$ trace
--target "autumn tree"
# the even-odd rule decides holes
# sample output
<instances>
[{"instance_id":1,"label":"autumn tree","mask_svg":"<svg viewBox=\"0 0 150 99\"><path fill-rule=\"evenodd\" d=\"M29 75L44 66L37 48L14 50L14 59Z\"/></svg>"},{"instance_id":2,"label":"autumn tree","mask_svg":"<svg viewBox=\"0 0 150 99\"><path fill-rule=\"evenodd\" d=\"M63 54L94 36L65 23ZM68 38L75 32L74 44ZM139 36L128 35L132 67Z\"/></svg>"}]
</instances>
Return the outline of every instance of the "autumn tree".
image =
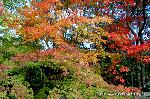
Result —
<instances>
[{"instance_id":1,"label":"autumn tree","mask_svg":"<svg viewBox=\"0 0 150 99\"><path fill-rule=\"evenodd\" d=\"M145 56L138 52L143 52L148 50L149 46L148 44L142 43L140 39L131 39L127 36L130 35L130 28L132 25L127 15L128 13L125 14L121 13L121 18L116 18L120 15L115 15L115 11L120 9L124 12L128 12L132 14L130 10L135 6L135 3L130 1L124 0L111 0L83 0L85 1L79 0L40 0L33 0L30 6L26 5L22 7L17 9L17 16L8 16L8 14L3 18L3 22L5 22L10 28L15 29L19 37L18 39L10 37L11 36L2 37L1 53L0 54L2 56L0 66L6 69L5 70L1 69L3 72L1 85L2 91L3 96L11 98L13 97L20 98L32 98L33 96L36 98L81 98L90 98L88 97L97 98L97 97L104 98L108 98L108 96L99 96L98 93L105 92L112 92L109 90L113 90L113 92L141 92L138 88L129 87L121 86L122 85L116 86L107 84L102 78L100 74L104 72L115 78L113 82L118 85L119 84L125 85L129 80L125 78L131 69L129 63L125 64L128 57L132 57L137 59L140 54L143 59ZM139 40L136 42L141 42L140 45L133 46L132 41ZM41 43L49 48L41 50ZM105 77L109 83L113 79L108 79L105 74ZM90 43L91 44L89 48L85 45ZM50 40L52 43L52 48L50 48ZM143 8L144 10L146 5L147 6L146 2ZM7 66L13 67L10 70ZM149 62L149 57L147 62L147 59L145 63ZM125 23L121 22L126 19ZM21 93L17 92L21 89ZM8 72L4 73L7 69L8 70ZM68 34L67 31L71 31ZM131 87L131 84L127 85ZM125 59L125 62L122 60ZM5 5L8 3L4 3Z\"/></svg>"},{"instance_id":2,"label":"autumn tree","mask_svg":"<svg viewBox=\"0 0 150 99\"><path fill-rule=\"evenodd\" d=\"M21 22L18 17L15 21L12 27L15 23L19 28L17 32L23 36L25 42L33 42L35 41L38 45L39 39L45 40L48 47L48 42L50 38L54 42L53 47L56 47L62 44L68 44L65 42L69 42L64 39L65 34L63 33L65 32L64 27L70 28L72 32L71 35L71 42L69 41L70 45L72 42L72 46L76 46L76 44L81 45L82 46L84 42L91 42L94 44L91 46L95 46L96 50L91 52L87 51L84 53L86 53L84 57L88 63L93 64L98 63L98 59L97 56L102 57L108 56L112 56L109 52L109 54L104 50L102 45L107 45L105 41L109 39L105 39L103 38L107 38L108 35L110 35L109 40L113 40L116 41L112 44L110 44L111 51L116 50L118 54L119 53L125 53L122 51L126 51L128 55L132 54L131 56L136 58L140 60L149 60L148 56L139 57L137 56L138 52L146 50L149 48L148 44L144 45L141 46L145 46L143 47L139 47L142 45L136 46L135 47L132 43L136 39L136 42L138 42L137 38L135 35L134 39L129 40L128 36L130 35L129 31L133 31L132 28L127 29L125 28L131 27L131 23L130 21L126 19L130 19L128 15L133 15L129 13L131 13L134 6L137 7L132 3L134 2L126 1L104 1L104 3L100 1L92 1L94 2L87 1L83 2L79 0L74 1L74 0L68 2L64 1L61 2L56 0L52 1L44 1L38 2L34 1L32 2L33 6L29 7L25 6L23 9L20 9L20 14L23 15L21 18ZM122 12L121 15L115 15L116 11L114 10L123 10L123 14ZM106 15L114 18L114 23L110 24L113 20L107 17L103 15ZM74 29L72 28L72 24L77 24L78 28ZM145 1L143 1L143 9L145 9L146 8ZM97 17L95 17L91 19L91 14L92 14ZM102 29L107 29L105 30L109 32L112 31L109 34ZM129 23L121 23L125 20ZM65 13L69 14L66 16L62 15ZM82 15L82 12L85 12L83 13L87 15ZM125 42L120 41L122 40L123 38ZM67 6L67 8L63 6L63 5ZM141 37L137 36L141 39L143 39ZM106 26L102 25L104 23ZM134 50L132 49L138 49L136 50L132 51ZM101 26L103 27L99 27L99 25ZM91 11L94 11L94 13L92 12ZM109 12L112 11L112 13ZM18 23L19 20L19 25ZM111 28L106 28L109 27ZM142 42L141 40L139 41Z\"/></svg>"},{"instance_id":3,"label":"autumn tree","mask_svg":"<svg viewBox=\"0 0 150 99\"><path fill-rule=\"evenodd\" d=\"M148 65L150 60L149 54L145 54L148 53L149 53L149 47L150 49L149 42L149 29L148 31L149 25L149 17L150 17L148 13L149 9L149 0L134 0L130 1L124 0L126 1L113 1L107 2L106 6L107 5L109 5L109 8L105 8L107 9L107 14L113 17L115 17L114 18L116 22L115 22L108 28L110 32L110 40L112 40L115 42L109 45L112 50L120 53L126 57L132 59L128 61L130 65L131 61L135 63L135 67L132 63L131 70L131 78L134 79L133 75L137 75L138 79L141 79L136 81L140 84L137 86L142 86L144 89L145 79L145 67L146 69ZM134 62L136 61L141 61L138 63ZM134 69L136 68L140 68L140 69ZM138 73L137 73L139 70L140 74ZM133 80L130 81L133 83ZM139 74L141 77L138 76ZM137 70L136 74L135 72Z\"/></svg>"}]
</instances>

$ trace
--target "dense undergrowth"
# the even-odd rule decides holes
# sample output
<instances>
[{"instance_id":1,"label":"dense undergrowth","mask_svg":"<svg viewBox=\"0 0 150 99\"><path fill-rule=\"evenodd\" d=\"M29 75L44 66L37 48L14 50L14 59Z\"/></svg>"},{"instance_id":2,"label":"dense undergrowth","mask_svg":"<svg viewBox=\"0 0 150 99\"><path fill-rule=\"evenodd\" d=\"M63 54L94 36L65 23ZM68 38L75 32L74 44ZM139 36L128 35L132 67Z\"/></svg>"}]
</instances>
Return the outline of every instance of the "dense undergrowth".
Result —
<instances>
[{"instance_id":1,"label":"dense undergrowth","mask_svg":"<svg viewBox=\"0 0 150 99\"><path fill-rule=\"evenodd\" d=\"M16 99L21 98L21 99L25 98L32 99L32 98L39 99L44 99L49 98L47 99L60 98L69 98L67 99L74 98L82 98L80 99L87 98L108 98L113 97L117 99L121 99L125 96L117 96L102 95L102 93L133 92L126 89L128 89L129 88L122 86L117 87L109 84L103 80L101 76L97 73L96 72L92 66L85 65L80 62L77 61L79 61L81 57L77 56L66 56L66 60L61 60L61 58L59 57L55 57L54 53L57 51L54 49L50 49L46 51L37 51L36 52L37 48L29 47L32 45L22 45L18 44L18 46L11 44L6 48L2 51L6 54L1 53L1 79L0 83L1 83L0 87L1 93L0 97L5 99L6 98ZM65 49L60 54L64 54ZM1 50L2 50L4 46L5 45L1 46ZM7 45L9 41L7 41ZM71 53L72 55L75 53ZM67 54L66 51L65 54Z\"/></svg>"}]
</instances>

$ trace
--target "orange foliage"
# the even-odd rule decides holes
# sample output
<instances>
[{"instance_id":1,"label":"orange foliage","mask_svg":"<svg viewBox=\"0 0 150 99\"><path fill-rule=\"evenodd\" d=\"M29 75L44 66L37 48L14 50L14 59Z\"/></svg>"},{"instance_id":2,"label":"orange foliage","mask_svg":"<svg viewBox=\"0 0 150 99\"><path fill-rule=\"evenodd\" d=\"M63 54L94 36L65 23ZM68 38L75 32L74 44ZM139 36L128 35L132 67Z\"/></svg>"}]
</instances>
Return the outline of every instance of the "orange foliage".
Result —
<instances>
[{"instance_id":1,"label":"orange foliage","mask_svg":"<svg viewBox=\"0 0 150 99\"><path fill-rule=\"evenodd\" d=\"M116 90L124 90L124 91L129 93L136 92L140 93L142 91L140 89L133 87L125 87L122 85L117 85L119 86L115 86L117 87L113 89Z\"/></svg>"},{"instance_id":2,"label":"orange foliage","mask_svg":"<svg viewBox=\"0 0 150 99\"><path fill-rule=\"evenodd\" d=\"M52 1L44 1L40 2L34 2L34 5L30 7L26 7L21 10L20 13L21 14L24 16L24 20L23 18L24 23L22 24L23 23L19 24L22 26L17 32L23 35L24 39L26 42L30 41L34 41L39 39L45 36L45 35L49 35L53 40L56 44L61 44L59 43L64 42L63 37L63 32L62 34L61 30L63 27L67 27L71 25L72 24L91 23L93 24L100 21L104 22L105 21L109 23L111 23L113 20L110 18L106 16L102 17L96 17L91 19L83 16L77 16L75 12L73 12L73 15L69 16L70 17L54 20L57 22L53 22L49 23L50 20L48 19L51 17L51 13L46 12L46 13L42 10L48 10L48 8L52 8L53 9ZM60 10L59 13L60 14L61 14ZM45 5L46 7L42 6ZM45 8L40 8L43 7Z\"/></svg>"}]
</instances>

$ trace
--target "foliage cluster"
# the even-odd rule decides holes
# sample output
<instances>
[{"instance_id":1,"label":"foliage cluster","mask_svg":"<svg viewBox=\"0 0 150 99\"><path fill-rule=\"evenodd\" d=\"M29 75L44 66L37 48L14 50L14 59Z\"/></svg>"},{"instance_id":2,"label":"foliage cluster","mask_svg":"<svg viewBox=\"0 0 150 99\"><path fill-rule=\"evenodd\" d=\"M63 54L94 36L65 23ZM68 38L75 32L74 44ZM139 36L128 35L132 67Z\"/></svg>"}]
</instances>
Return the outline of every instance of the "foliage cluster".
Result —
<instances>
[{"instance_id":1,"label":"foliage cluster","mask_svg":"<svg viewBox=\"0 0 150 99\"><path fill-rule=\"evenodd\" d=\"M33 0L32 1L30 6L25 5L26 0L22 0L24 5L23 7L16 9L20 3L18 0L10 3L6 0L4 3L4 8L0 8L0 14L1 16L0 21L1 31L3 36L0 37L0 72L1 70L0 79L0 98L12 98L16 99L20 98L22 99L26 98L31 99L33 98L38 99L69 98L92 98L96 99L107 98L122 99L124 96L119 96L99 95L102 93L127 92L140 92L145 89L144 85L148 85L150 77L149 73L149 69L150 58L149 54L150 50L149 39L145 40L141 37L145 33L149 15L146 17L146 7L148 6L149 0L86 0ZM134 21L139 28L139 32L136 34L132 28ZM117 19L115 10L118 9L125 11L125 13L121 13ZM18 13L10 13L7 9L15 9ZM13 35L12 30L16 31L17 34ZM134 34L134 37L130 38L130 34ZM51 49L49 42L53 42ZM49 48L45 49L42 43ZM90 47L85 46L90 42ZM70 33L66 33L69 29ZM138 9L139 6L143 9ZM131 97L127 96L125 97L129 98Z\"/></svg>"}]
</instances>

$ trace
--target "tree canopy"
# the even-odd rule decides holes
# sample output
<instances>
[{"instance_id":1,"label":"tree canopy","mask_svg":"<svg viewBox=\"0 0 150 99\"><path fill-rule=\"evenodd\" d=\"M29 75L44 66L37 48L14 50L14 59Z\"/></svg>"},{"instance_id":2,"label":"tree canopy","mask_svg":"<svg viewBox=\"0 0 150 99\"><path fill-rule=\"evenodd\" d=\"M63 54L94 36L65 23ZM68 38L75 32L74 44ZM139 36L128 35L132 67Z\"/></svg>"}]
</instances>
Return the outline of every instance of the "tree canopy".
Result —
<instances>
[{"instance_id":1,"label":"tree canopy","mask_svg":"<svg viewBox=\"0 0 150 99\"><path fill-rule=\"evenodd\" d=\"M0 57L0 98L12 98L16 99L20 98L22 99L27 98L31 99L33 98L38 99L68 98L66 99L75 98L112 98L108 93L118 93L123 92L129 93L134 92L139 93L143 91L149 91L150 85L149 65L150 63L150 39L149 35L150 31L150 27L149 23L150 19L150 1L148 0L31 0L15 0L11 2L8 0L4 0L0 2ZM113 98L123 98L123 95L120 96L114 95ZM135 97L126 95L127 98ZM105 96L101 94L105 92Z\"/></svg>"}]
</instances>

